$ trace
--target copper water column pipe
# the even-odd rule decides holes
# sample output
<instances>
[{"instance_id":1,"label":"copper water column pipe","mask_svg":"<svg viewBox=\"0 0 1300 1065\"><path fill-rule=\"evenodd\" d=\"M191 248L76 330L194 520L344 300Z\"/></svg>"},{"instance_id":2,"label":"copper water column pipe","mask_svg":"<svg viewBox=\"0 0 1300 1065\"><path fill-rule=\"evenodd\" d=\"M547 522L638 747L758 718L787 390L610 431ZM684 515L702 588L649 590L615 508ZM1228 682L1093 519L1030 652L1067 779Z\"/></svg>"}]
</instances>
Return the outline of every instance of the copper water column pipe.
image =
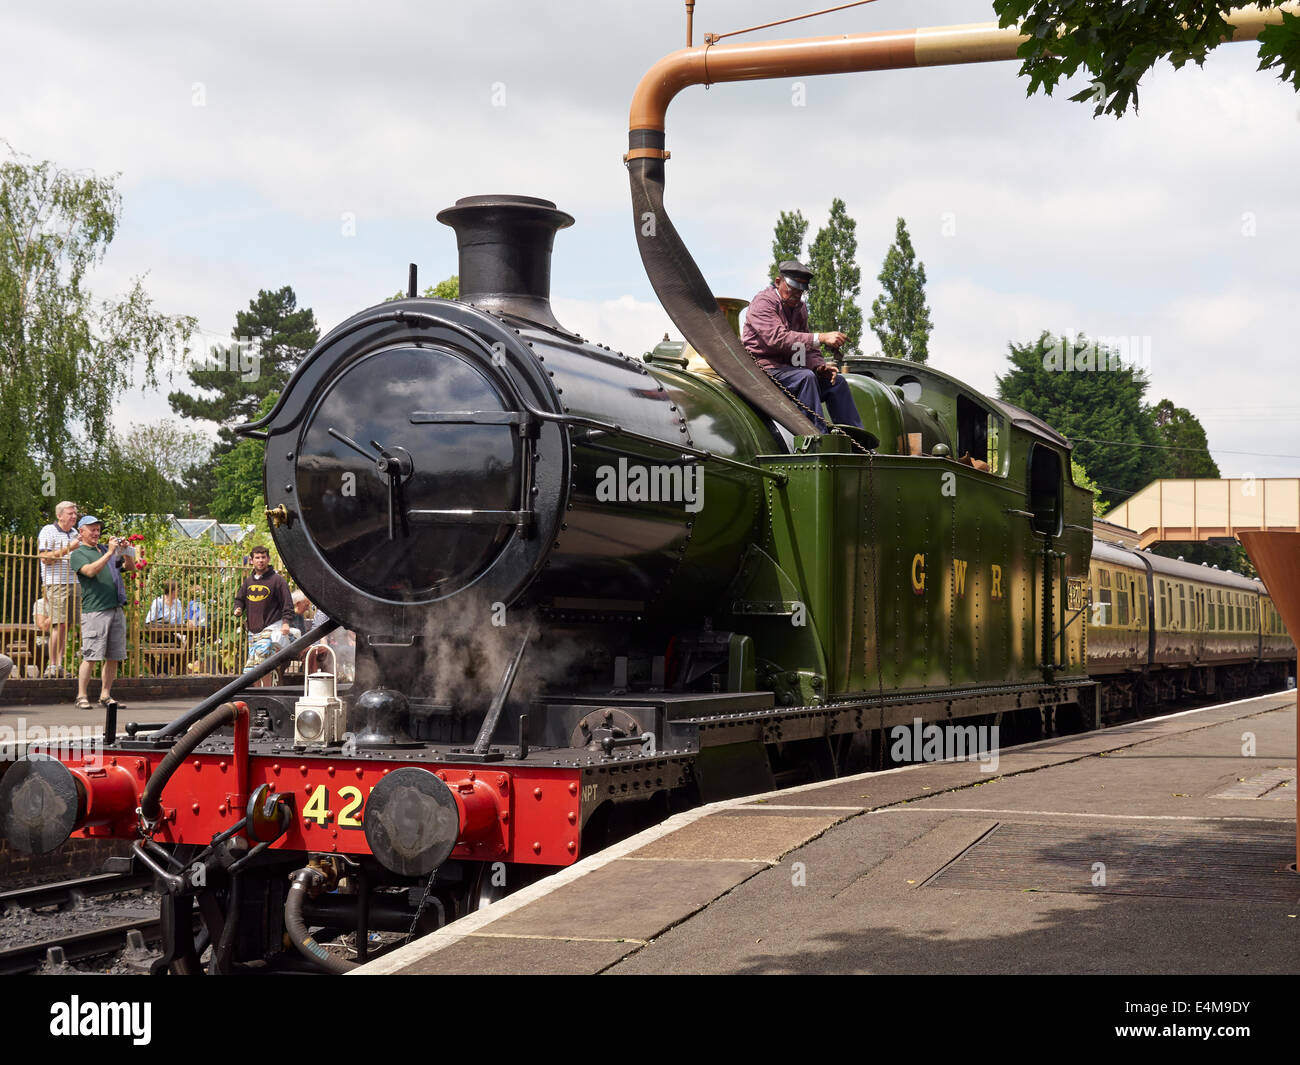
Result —
<instances>
[{"instance_id":1,"label":"copper water column pipe","mask_svg":"<svg viewBox=\"0 0 1300 1065\"><path fill-rule=\"evenodd\" d=\"M623 157L628 169L638 248L656 296L686 339L740 396L794 434L817 434L809 416L753 360L731 330L711 290L664 207L666 110L676 94L689 85L1015 59L1025 37L1016 30L987 23L826 37L724 45L706 44L673 52L656 62L639 82L630 107L628 151ZM1226 15L1234 41L1255 39L1265 26L1280 23L1283 11L1300 14L1300 3L1272 9L1237 8ZM692 6L688 0L688 28Z\"/></svg>"}]
</instances>

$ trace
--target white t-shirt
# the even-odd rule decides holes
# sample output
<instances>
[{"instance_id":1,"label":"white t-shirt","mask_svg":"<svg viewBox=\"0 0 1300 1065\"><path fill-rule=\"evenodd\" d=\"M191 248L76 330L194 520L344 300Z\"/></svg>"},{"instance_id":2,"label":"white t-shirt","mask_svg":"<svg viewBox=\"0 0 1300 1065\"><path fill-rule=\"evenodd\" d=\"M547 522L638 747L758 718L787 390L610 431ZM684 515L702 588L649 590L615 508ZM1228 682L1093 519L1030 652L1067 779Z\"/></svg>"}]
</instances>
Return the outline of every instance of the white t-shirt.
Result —
<instances>
[{"instance_id":1,"label":"white t-shirt","mask_svg":"<svg viewBox=\"0 0 1300 1065\"><path fill-rule=\"evenodd\" d=\"M49 524L41 529L38 538L38 552L45 552L63 549L77 534L76 528L65 533L57 524ZM75 584L76 578L71 570L69 557L65 556L53 564L41 560L42 579L45 584Z\"/></svg>"}]
</instances>

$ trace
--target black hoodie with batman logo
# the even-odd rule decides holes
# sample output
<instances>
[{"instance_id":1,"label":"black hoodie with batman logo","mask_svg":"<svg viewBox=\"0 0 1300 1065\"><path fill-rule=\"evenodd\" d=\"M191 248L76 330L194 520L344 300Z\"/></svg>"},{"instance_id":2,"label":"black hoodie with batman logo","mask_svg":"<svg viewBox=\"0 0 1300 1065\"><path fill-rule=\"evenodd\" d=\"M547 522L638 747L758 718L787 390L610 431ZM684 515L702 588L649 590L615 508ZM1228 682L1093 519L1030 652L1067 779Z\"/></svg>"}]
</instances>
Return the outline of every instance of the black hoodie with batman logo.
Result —
<instances>
[{"instance_id":1,"label":"black hoodie with batman logo","mask_svg":"<svg viewBox=\"0 0 1300 1065\"><path fill-rule=\"evenodd\" d=\"M293 623L295 616L291 592L285 580L271 568L258 575L251 574L245 578L235 598L235 606L241 608L247 620L248 632L257 633L277 621Z\"/></svg>"}]
</instances>

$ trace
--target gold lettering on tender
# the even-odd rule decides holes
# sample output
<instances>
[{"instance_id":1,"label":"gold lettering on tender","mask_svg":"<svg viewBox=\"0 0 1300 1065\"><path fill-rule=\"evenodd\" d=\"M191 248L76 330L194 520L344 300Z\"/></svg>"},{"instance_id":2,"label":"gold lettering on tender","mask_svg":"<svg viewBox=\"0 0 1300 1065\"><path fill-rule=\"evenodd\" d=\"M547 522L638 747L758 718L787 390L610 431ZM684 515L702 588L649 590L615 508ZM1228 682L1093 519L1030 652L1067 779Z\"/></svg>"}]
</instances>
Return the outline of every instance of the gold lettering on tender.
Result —
<instances>
[{"instance_id":1,"label":"gold lettering on tender","mask_svg":"<svg viewBox=\"0 0 1300 1065\"><path fill-rule=\"evenodd\" d=\"M916 553L912 561L911 576L912 588L915 594L923 594L925 587L925 555L921 553Z\"/></svg>"},{"instance_id":2,"label":"gold lettering on tender","mask_svg":"<svg viewBox=\"0 0 1300 1065\"><path fill-rule=\"evenodd\" d=\"M991 592L991 597L995 599L999 599L1003 598L1002 585L1002 570L1001 566L994 564L991 568L992 573Z\"/></svg>"},{"instance_id":3,"label":"gold lettering on tender","mask_svg":"<svg viewBox=\"0 0 1300 1065\"><path fill-rule=\"evenodd\" d=\"M954 590L956 595L960 596L964 596L966 572L968 563L967 560L954 558L953 562L954 572Z\"/></svg>"}]
</instances>

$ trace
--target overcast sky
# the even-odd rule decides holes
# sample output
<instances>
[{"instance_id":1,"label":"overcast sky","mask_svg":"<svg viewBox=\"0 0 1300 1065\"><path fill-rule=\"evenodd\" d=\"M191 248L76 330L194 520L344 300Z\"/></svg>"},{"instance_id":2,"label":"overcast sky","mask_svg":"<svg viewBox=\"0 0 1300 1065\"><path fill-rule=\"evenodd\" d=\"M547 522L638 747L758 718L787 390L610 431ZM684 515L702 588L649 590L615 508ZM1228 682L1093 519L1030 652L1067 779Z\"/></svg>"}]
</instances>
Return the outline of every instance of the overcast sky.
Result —
<instances>
[{"instance_id":1,"label":"overcast sky","mask_svg":"<svg viewBox=\"0 0 1300 1065\"><path fill-rule=\"evenodd\" d=\"M28 3L0 14L0 135L21 152L68 167L119 173L125 217L94 288L109 296L141 273L160 310L195 315L205 331L223 336L257 290L290 284L324 329L405 286L407 262L419 263L423 286L455 272L454 235L433 216L462 195L508 192L549 197L578 220L556 238L552 297L560 321L588 337L639 353L673 329L656 302L636 252L624 166L628 103L643 71L685 41L682 0L579 4L550 2L310 4ZM1255 68L1254 44L1221 47L1202 70L1158 70L1142 88L1140 114L1097 120L1066 91L1027 98L1015 62L806 79L801 97L789 80L690 88L668 111L668 208L717 294L749 298L765 284L772 226L780 209L800 208L817 229L837 195L856 219L866 315L897 216L905 217L929 279L931 364L992 393L1010 340L1031 340L1042 330L1136 337L1150 354L1151 402L1167 397L1201 417L1223 475L1292 476L1300 469L1295 304L1300 271L1300 96ZM758 34L799 37L994 20L988 0L882 0L869 6ZM696 38L790 15L792 7L767 0L699 0ZM154 394L122 406L119 424L170 418L165 400Z\"/></svg>"}]
</instances>

